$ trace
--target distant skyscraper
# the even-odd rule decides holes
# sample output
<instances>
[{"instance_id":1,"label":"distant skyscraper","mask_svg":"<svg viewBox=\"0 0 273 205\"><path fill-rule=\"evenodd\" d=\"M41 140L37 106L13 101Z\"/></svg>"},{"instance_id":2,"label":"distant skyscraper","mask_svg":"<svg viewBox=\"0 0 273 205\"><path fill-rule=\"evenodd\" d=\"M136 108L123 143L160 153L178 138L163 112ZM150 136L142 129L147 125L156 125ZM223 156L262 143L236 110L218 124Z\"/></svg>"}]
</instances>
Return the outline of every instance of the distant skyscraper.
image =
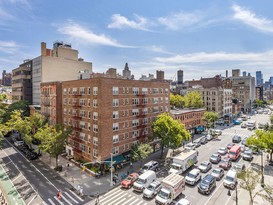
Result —
<instances>
[{"instance_id":1,"label":"distant skyscraper","mask_svg":"<svg viewBox=\"0 0 273 205\"><path fill-rule=\"evenodd\" d=\"M269 82L272 86L273 84L273 77L270 77Z\"/></svg>"},{"instance_id":2,"label":"distant skyscraper","mask_svg":"<svg viewBox=\"0 0 273 205\"><path fill-rule=\"evenodd\" d=\"M178 79L177 80L177 84L183 84L183 70L178 70L177 73Z\"/></svg>"},{"instance_id":3,"label":"distant skyscraper","mask_svg":"<svg viewBox=\"0 0 273 205\"><path fill-rule=\"evenodd\" d=\"M126 63L123 71L123 78L130 79L131 77L131 72L128 66L128 63Z\"/></svg>"},{"instance_id":4,"label":"distant skyscraper","mask_svg":"<svg viewBox=\"0 0 273 205\"><path fill-rule=\"evenodd\" d=\"M263 85L263 76L261 71L256 71L256 85L258 86Z\"/></svg>"},{"instance_id":5,"label":"distant skyscraper","mask_svg":"<svg viewBox=\"0 0 273 205\"><path fill-rule=\"evenodd\" d=\"M243 76L247 76L247 72L245 71L243 71Z\"/></svg>"}]
</instances>

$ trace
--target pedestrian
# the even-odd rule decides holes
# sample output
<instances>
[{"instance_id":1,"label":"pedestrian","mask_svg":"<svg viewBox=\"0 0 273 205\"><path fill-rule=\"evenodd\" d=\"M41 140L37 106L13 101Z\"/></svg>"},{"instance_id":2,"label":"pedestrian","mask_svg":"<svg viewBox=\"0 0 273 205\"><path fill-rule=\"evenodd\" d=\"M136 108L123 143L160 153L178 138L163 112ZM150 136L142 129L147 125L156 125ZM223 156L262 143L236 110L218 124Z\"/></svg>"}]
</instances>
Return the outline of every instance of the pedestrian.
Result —
<instances>
[{"instance_id":1,"label":"pedestrian","mask_svg":"<svg viewBox=\"0 0 273 205\"><path fill-rule=\"evenodd\" d=\"M68 170L70 165L68 161L67 166L67 170Z\"/></svg>"},{"instance_id":2,"label":"pedestrian","mask_svg":"<svg viewBox=\"0 0 273 205\"><path fill-rule=\"evenodd\" d=\"M83 197L83 187L81 187L80 190L80 196Z\"/></svg>"},{"instance_id":3,"label":"pedestrian","mask_svg":"<svg viewBox=\"0 0 273 205\"><path fill-rule=\"evenodd\" d=\"M95 204L99 204L99 193L97 192Z\"/></svg>"},{"instance_id":4,"label":"pedestrian","mask_svg":"<svg viewBox=\"0 0 273 205\"><path fill-rule=\"evenodd\" d=\"M127 174L128 177L130 173L128 169Z\"/></svg>"},{"instance_id":5,"label":"pedestrian","mask_svg":"<svg viewBox=\"0 0 273 205\"><path fill-rule=\"evenodd\" d=\"M130 163L130 167L132 170L133 166L133 163L131 161Z\"/></svg>"},{"instance_id":6,"label":"pedestrian","mask_svg":"<svg viewBox=\"0 0 273 205\"><path fill-rule=\"evenodd\" d=\"M267 161L269 161L269 154L267 154Z\"/></svg>"},{"instance_id":7,"label":"pedestrian","mask_svg":"<svg viewBox=\"0 0 273 205\"><path fill-rule=\"evenodd\" d=\"M57 194L57 197L60 201L61 199L61 191L59 190Z\"/></svg>"}]
</instances>

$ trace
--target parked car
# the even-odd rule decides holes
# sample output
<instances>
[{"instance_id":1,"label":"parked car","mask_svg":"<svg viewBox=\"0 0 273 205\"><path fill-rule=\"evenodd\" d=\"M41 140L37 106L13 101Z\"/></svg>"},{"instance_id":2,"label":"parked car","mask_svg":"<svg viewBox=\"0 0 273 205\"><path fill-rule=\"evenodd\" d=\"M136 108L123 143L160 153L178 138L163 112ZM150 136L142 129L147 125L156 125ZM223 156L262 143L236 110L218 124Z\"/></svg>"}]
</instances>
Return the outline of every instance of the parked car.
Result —
<instances>
[{"instance_id":1,"label":"parked car","mask_svg":"<svg viewBox=\"0 0 273 205\"><path fill-rule=\"evenodd\" d=\"M24 142L22 141L16 141L15 140L14 145L17 147L24 144Z\"/></svg>"},{"instance_id":2,"label":"parked car","mask_svg":"<svg viewBox=\"0 0 273 205\"><path fill-rule=\"evenodd\" d=\"M215 132L214 133L218 136L222 134L222 131L218 129L217 129L213 131Z\"/></svg>"},{"instance_id":3,"label":"parked car","mask_svg":"<svg viewBox=\"0 0 273 205\"><path fill-rule=\"evenodd\" d=\"M224 158L223 158L219 164L219 167L224 169L227 170L232 166L232 163L230 158L226 157Z\"/></svg>"},{"instance_id":4,"label":"parked car","mask_svg":"<svg viewBox=\"0 0 273 205\"><path fill-rule=\"evenodd\" d=\"M219 125L224 125L225 124L224 120L219 120L214 124Z\"/></svg>"},{"instance_id":5,"label":"parked car","mask_svg":"<svg viewBox=\"0 0 273 205\"><path fill-rule=\"evenodd\" d=\"M159 164L157 161L152 161L154 160L147 162L149 163L143 164L145 165L141 168L140 173L141 174L149 170L156 171L157 171Z\"/></svg>"},{"instance_id":6,"label":"parked car","mask_svg":"<svg viewBox=\"0 0 273 205\"><path fill-rule=\"evenodd\" d=\"M212 168L212 164L208 161L203 161L198 167L198 169L202 172L206 173L207 172Z\"/></svg>"},{"instance_id":7,"label":"parked car","mask_svg":"<svg viewBox=\"0 0 273 205\"><path fill-rule=\"evenodd\" d=\"M192 203L186 199L184 198L180 199L175 205L192 205Z\"/></svg>"},{"instance_id":8,"label":"parked car","mask_svg":"<svg viewBox=\"0 0 273 205\"><path fill-rule=\"evenodd\" d=\"M210 160L211 163L218 164L221 160L221 155L217 153L215 153L211 155Z\"/></svg>"},{"instance_id":9,"label":"parked car","mask_svg":"<svg viewBox=\"0 0 273 205\"><path fill-rule=\"evenodd\" d=\"M202 144L206 144L208 141L206 137L202 137L200 140L201 145Z\"/></svg>"},{"instance_id":10,"label":"parked car","mask_svg":"<svg viewBox=\"0 0 273 205\"><path fill-rule=\"evenodd\" d=\"M234 143L238 143L241 142L241 137L237 135L235 135L232 139L233 144Z\"/></svg>"},{"instance_id":11,"label":"parked car","mask_svg":"<svg viewBox=\"0 0 273 205\"><path fill-rule=\"evenodd\" d=\"M187 184L193 185L201 179L201 175L200 170L195 168L196 169L191 170L187 175L185 178Z\"/></svg>"},{"instance_id":12,"label":"parked car","mask_svg":"<svg viewBox=\"0 0 273 205\"><path fill-rule=\"evenodd\" d=\"M229 170L227 173L223 183L224 186L230 189L235 189L235 188L237 184L237 172L233 170Z\"/></svg>"},{"instance_id":13,"label":"parked car","mask_svg":"<svg viewBox=\"0 0 273 205\"><path fill-rule=\"evenodd\" d=\"M246 123L242 123L241 126L241 128L247 128L247 127Z\"/></svg>"},{"instance_id":14,"label":"parked car","mask_svg":"<svg viewBox=\"0 0 273 205\"><path fill-rule=\"evenodd\" d=\"M218 149L218 153L222 155L228 154L227 153L228 151L226 147L221 147Z\"/></svg>"},{"instance_id":15,"label":"parked car","mask_svg":"<svg viewBox=\"0 0 273 205\"><path fill-rule=\"evenodd\" d=\"M185 149L191 150L195 150L196 147L194 143L189 143L185 145Z\"/></svg>"},{"instance_id":16,"label":"parked car","mask_svg":"<svg viewBox=\"0 0 273 205\"><path fill-rule=\"evenodd\" d=\"M198 140L196 141L194 141L193 144L194 144L196 148L200 146L201 146L201 142Z\"/></svg>"},{"instance_id":17,"label":"parked car","mask_svg":"<svg viewBox=\"0 0 273 205\"><path fill-rule=\"evenodd\" d=\"M207 134L209 135L206 135L206 139L209 141L213 139L213 136L211 134Z\"/></svg>"},{"instance_id":18,"label":"parked car","mask_svg":"<svg viewBox=\"0 0 273 205\"><path fill-rule=\"evenodd\" d=\"M246 137L241 141L241 145L242 144L246 146L246 143L247 137Z\"/></svg>"},{"instance_id":19,"label":"parked car","mask_svg":"<svg viewBox=\"0 0 273 205\"><path fill-rule=\"evenodd\" d=\"M157 181L153 181L155 182L152 182L149 186L144 189L143 193L143 197L148 198L152 198L157 195L157 194L160 190L162 187L161 182Z\"/></svg>"},{"instance_id":20,"label":"parked car","mask_svg":"<svg viewBox=\"0 0 273 205\"><path fill-rule=\"evenodd\" d=\"M246 169L246 168L245 164L239 163L235 163L232 167L233 170L238 171L242 171Z\"/></svg>"},{"instance_id":21,"label":"parked car","mask_svg":"<svg viewBox=\"0 0 273 205\"><path fill-rule=\"evenodd\" d=\"M134 182L138 179L139 175L138 173L133 173L129 175L128 174L127 179L126 177L123 181L122 179L121 186L124 188L130 188L132 187Z\"/></svg>"},{"instance_id":22,"label":"parked car","mask_svg":"<svg viewBox=\"0 0 273 205\"><path fill-rule=\"evenodd\" d=\"M231 147L232 147L236 144L234 143L230 143L227 145L227 149L231 149Z\"/></svg>"},{"instance_id":23,"label":"parked car","mask_svg":"<svg viewBox=\"0 0 273 205\"><path fill-rule=\"evenodd\" d=\"M216 168L212 170L211 175L215 177L217 181L221 179L224 175L224 170L221 168Z\"/></svg>"},{"instance_id":24,"label":"parked car","mask_svg":"<svg viewBox=\"0 0 273 205\"><path fill-rule=\"evenodd\" d=\"M212 191L216 186L216 181L215 177L209 174L205 176L198 185L198 192L201 193L206 194L210 194Z\"/></svg>"},{"instance_id":25,"label":"parked car","mask_svg":"<svg viewBox=\"0 0 273 205\"><path fill-rule=\"evenodd\" d=\"M254 160L253 159L253 153L251 149L249 149L245 150L242 154L243 160L250 161Z\"/></svg>"}]
</instances>

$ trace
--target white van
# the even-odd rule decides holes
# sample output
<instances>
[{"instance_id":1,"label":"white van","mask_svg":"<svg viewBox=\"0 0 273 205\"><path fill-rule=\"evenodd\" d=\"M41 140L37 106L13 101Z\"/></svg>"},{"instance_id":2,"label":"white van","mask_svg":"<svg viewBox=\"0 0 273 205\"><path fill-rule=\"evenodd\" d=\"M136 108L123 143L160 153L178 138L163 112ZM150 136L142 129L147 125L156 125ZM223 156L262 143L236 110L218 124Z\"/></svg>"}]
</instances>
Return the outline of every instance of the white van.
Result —
<instances>
[{"instance_id":1,"label":"white van","mask_svg":"<svg viewBox=\"0 0 273 205\"><path fill-rule=\"evenodd\" d=\"M225 187L232 189L236 189L235 188L237 184L237 174L235 170L229 170L226 175L223 183Z\"/></svg>"},{"instance_id":2,"label":"white van","mask_svg":"<svg viewBox=\"0 0 273 205\"><path fill-rule=\"evenodd\" d=\"M156 180L156 175L154 171L150 170L149 170L144 173L140 175L136 182L134 182L133 187L134 190L138 192L141 192L147 187L154 181Z\"/></svg>"}]
</instances>

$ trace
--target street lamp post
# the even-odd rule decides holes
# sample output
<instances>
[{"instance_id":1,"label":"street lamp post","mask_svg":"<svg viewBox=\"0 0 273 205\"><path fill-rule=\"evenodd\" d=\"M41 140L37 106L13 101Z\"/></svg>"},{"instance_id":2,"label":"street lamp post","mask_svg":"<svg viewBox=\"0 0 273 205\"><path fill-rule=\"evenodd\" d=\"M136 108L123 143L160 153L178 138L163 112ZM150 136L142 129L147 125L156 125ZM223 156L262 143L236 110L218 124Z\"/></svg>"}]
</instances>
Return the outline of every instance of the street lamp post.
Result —
<instances>
[{"instance_id":1,"label":"street lamp post","mask_svg":"<svg viewBox=\"0 0 273 205\"><path fill-rule=\"evenodd\" d=\"M111 178L110 185L112 188L113 184L113 154L111 153L110 152L111 156L111 170L110 168L111 174Z\"/></svg>"}]
</instances>

